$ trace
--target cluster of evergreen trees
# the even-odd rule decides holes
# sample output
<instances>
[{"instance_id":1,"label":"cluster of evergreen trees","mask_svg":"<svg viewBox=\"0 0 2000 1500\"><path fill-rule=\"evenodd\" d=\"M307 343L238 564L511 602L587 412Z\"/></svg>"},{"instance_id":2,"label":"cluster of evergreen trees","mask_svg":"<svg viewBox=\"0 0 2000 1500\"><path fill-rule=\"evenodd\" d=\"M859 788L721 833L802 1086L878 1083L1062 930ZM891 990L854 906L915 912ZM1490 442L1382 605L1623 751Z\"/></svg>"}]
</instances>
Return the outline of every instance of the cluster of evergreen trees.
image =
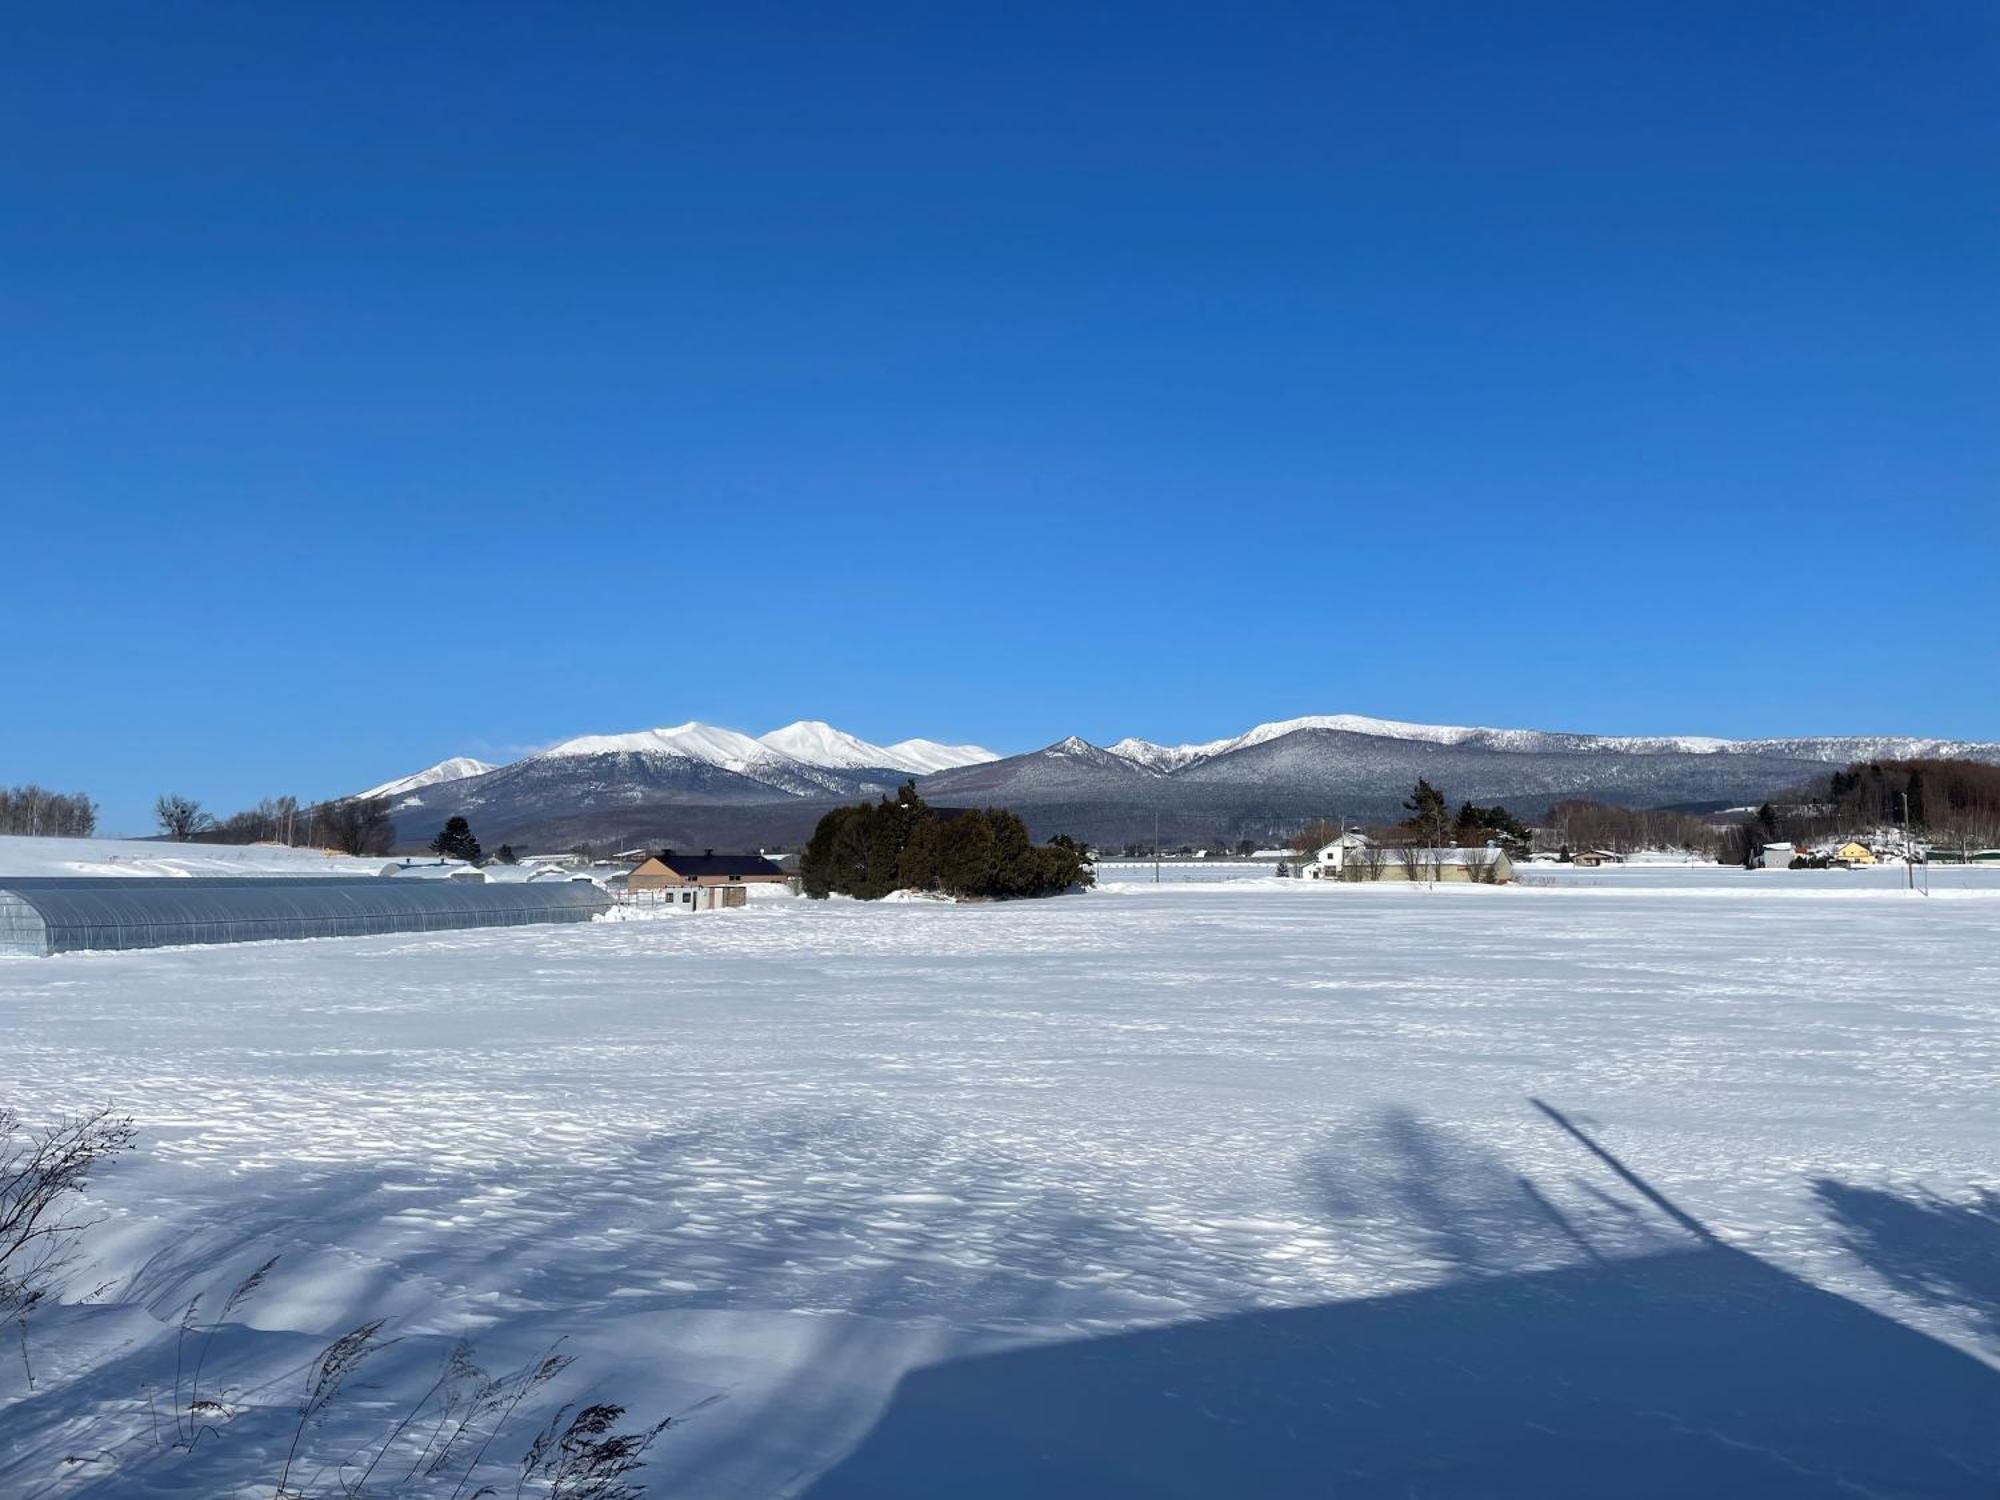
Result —
<instances>
[{"instance_id":1,"label":"cluster of evergreen trees","mask_svg":"<svg viewBox=\"0 0 2000 1500\"><path fill-rule=\"evenodd\" d=\"M963 897L1003 898L1053 895L1094 880L1083 847L1059 834L1046 845L1034 845L1021 818L1006 809L973 809L935 812L926 805L911 781L904 784L895 798L834 809L820 820L802 857L800 871L805 895L821 899L834 893L875 900L897 889L933 890Z\"/></svg>"},{"instance_id":2,"label":"cluster of evergreen trees","mask_svg":"<svg viewBox=\"0 0 2000 1500\"><path fill-rule=\"evenodd\" d=\"M32 783L0 788L0 834L67 837L89 837L95 832L96 806L88 795L55 793Z\"/></svg>"},{"instance_id":3,"label":"cluster of evergreen trees","mask_svg":"<svg viewBox=\"0 0 2000 1500\"><path fill-rule=\"evenodd\" d=\"M1445 794L1421 777L1402 807L1410 815L1399 827L1429 844L1480 847L1492 840L1513 848L1526 848L1530 831L1501 804L1483 808L1468 801L1461 804L1453 817Z\"/></svg>"}]
</instances>

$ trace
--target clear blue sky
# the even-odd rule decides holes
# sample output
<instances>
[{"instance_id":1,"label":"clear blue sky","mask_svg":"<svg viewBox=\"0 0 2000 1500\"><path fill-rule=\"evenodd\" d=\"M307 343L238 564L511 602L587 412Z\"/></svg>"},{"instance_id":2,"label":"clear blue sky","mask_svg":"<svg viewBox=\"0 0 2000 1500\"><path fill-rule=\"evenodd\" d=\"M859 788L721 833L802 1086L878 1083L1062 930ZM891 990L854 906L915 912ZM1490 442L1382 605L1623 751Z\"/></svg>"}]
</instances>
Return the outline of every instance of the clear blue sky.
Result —
<instances>
[{"instance_id":1,"label":"clear blue sky","mask_svg":"<svg viewBox=\"0 0 2000 1500\"><path fill-rule=\"evenodd\" d=\"M1204 738L1305 711L1620 731L1911 731L2000 738L2000 111L2000 11L1966 4L1264 6L107 4L15 8L0 55L1 777L91 790L126 830L169 788L227 810L267 793L330 794L461 751L497 758L564 735L701 718L755 731L810 715L881 740L919 734L1021 750L1064 735Z\"/></svg>"}]
</instances>

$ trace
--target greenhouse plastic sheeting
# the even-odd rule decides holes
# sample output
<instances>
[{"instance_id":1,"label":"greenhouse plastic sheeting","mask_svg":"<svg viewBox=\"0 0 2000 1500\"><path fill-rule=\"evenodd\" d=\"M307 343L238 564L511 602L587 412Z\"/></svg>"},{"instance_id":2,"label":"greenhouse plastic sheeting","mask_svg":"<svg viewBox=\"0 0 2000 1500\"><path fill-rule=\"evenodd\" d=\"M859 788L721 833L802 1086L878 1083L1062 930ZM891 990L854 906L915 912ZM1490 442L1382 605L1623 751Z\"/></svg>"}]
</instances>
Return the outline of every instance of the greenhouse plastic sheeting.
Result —
<instances>
[{"instance_id":1,"label":"greenhouse plastic sheeting","mask_svg":"<svg viewBox=\"0 0 2000 1500\"><path fill-rule=\"evenodd\" d=\"M0 877L0 952L48 954L72 951L404 933L587 920L610 907L609 896L589 882L463 883L447 880L315 876L290 878L222 877Z\"/></svg>"}]
</instances>

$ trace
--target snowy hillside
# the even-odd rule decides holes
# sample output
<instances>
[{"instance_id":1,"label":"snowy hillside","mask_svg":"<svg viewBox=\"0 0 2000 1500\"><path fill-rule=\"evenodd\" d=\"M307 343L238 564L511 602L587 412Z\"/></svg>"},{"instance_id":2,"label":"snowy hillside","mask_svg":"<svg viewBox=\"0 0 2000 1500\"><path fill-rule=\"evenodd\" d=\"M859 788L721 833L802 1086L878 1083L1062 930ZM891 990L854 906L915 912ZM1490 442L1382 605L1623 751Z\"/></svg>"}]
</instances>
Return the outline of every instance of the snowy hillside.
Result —
<instances>
[{"instance_id":1,"label":"snowy hillside","mask_svg":"<svg viewBox=\"0 0 2000 1500\"><path fill-rule=\"evenodd\" d=\"M835 769L868 770L892 769L912 774L921 774L998 759L993 753L975 745L948 746L917 738L886 746L870 743L819 720L801 720L758 737L762 744L810 766Z\"/></svg>"},{"instance_id":2,"label":"snowy hillside","mask_svg":"<svg viewBox=\"0 0 2000 1500\"><path fill-rule=\"evenodd\" d=\"M887 748L895 758L889 764L919 773L934 772L993 761L1000 758L993 752L974 744L949 745L922 738L914 738L896 742Z\"/></svg>"},{"instance_id":3,"label":"snowy hillside","mask_svg":"<svg viewBox=\"0 0 2000 1500\"><path fill-rule=\"evenodd\" d=\"M363 799L403 796L434 785L484 774L497 768L493 765L470 757L460 756L444 760L417 772L382 783L353 795Z\"/></svg>"},{"instance_id":4,"label":"snowy hillside","mask_svg":"<svg viewBox=\"0 0 2000 1500\"><path fill-rule=\"evenodd\" d=\"M782 795L807 796L843 792L848 784L844 777L827 774L836 768L809 763L741 732L692 721L680 725L619 734L581 736L560 743L529 758L543 764L581 758L628 755L685 760L719 769L766 786Z\"/></svg>"},{"instance_id":5,"label":"snowy hillside","mask_svg":"<svg viewBox=\"0 0 2000 1500\"><path fill-rule=\"evenodd\" d=\"M240 846L160 841L0 836L0 876L134 876L319 875L347 876L379 874L388 861L380 857L356 859L312 849L263 844Z\"/></svg>"},{"instance_id":6,"label":"snowy hillside","mask_svg":"<svg viewBox=\"0 0 2000 1500\"><path fill-rule=\"evenodd\" d=\"M893 767L901 769L889 748L872 744L835 728L824 721L801 720L758 737L763 745L804 763L829 768L853 769Z\"/></svg>"}]
</instances>

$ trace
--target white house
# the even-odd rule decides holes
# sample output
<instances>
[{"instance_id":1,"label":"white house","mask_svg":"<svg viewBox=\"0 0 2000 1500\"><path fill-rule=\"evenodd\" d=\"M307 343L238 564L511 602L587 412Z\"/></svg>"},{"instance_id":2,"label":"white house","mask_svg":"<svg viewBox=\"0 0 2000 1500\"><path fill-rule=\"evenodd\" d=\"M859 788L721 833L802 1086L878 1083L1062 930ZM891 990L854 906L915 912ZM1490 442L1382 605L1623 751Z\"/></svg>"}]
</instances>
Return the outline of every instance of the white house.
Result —
<instances>
[{"instance_id":1,"label":"white house","mask_svg":"<svg viewBox=\"0 0 2000 1500\"><path fill-rule=\"evenodd\" d=\"M1373 841L1360 832L1346 832L1317 851L1311 864L1305 872L1311 878L1338 878L1345 865L1359 858L1362 851L1372 846Z\"/></svg>"}]
</instances>

